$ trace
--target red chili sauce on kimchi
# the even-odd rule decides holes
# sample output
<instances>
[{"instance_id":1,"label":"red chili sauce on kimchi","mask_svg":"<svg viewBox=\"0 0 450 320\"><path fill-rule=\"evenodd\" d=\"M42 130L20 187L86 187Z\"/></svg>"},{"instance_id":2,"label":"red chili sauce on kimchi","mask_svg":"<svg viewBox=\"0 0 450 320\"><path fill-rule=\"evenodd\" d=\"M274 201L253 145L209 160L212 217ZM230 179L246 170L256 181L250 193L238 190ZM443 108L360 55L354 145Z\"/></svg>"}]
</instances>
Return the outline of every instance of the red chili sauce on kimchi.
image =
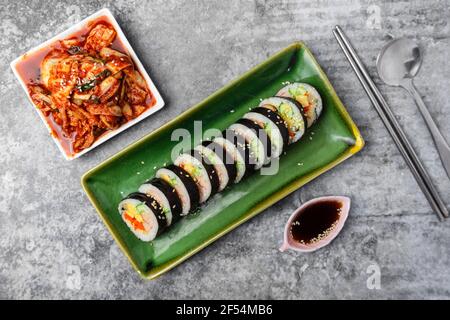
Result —
<instances>
[{"instance_id":1,"label":"red chili sauce on kimchi","mask_svg":"<svg viewBox=\"0 0 450 320\"><path fill-rule=\"evenodd\" d=\"M138 70L118 36L116 31L108 21L107 17L101 17L92 21L84 28L65 39L30 54L25 54L17 66L17 70L22 80L26 83L32 100L36 106L41 111L52 130L52 134L59 140L66 153L71 156L89 147L102 135L118 128L125 123L137 117L155 104L155 100L145 80Z\"/></svg>"}]
</instances>

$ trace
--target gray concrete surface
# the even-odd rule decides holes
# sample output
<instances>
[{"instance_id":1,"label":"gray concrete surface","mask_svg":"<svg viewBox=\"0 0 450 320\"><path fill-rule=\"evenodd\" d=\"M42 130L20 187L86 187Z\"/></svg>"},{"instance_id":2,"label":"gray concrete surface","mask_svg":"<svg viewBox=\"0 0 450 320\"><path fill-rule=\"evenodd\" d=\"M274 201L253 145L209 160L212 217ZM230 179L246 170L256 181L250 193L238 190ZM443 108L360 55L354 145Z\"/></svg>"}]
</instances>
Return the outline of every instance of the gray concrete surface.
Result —
<instances>
[{"instance_id":1,"label":"gray concrete surface","mask_svg":"<svg viewBox=\"0 0 450 320\"><path fill-rule=\"evenodd\" d=\"M0 298L90 298L262 298L313 299L376 298L450 298L450 222L440 223L431 210L332 36L331 29L337 23L345 29L378 83L374 67L376 55L385 42L387 34L412 37L425 48L425 60L417 80L417 86L446 137L450 140L449 64L450 36L450 7L448 1L368 1L364 0L276 1L88 1L1 1L0 6L0 109ZM157 280L146 283L135 273L96 214L80 187L79 180L82 173L145 134L149 133L278 50L299 39L306 41L320 62L368 143L361 153L294 193ZM59 153L9 68L9 61L104 6L111 9L166 100L168 107L76 161L66 162ZM312 254L280 253L277 249L281 241L283 225L294 208L307 199L328 194L349 195L353 201L350 216L342 233L329 247ZM444 199L450 204L450 185L417 108L403 90L379 85L431 174ZM379 290L370 285L378 266L381 276Z\"/></svg>"}]
</instances>

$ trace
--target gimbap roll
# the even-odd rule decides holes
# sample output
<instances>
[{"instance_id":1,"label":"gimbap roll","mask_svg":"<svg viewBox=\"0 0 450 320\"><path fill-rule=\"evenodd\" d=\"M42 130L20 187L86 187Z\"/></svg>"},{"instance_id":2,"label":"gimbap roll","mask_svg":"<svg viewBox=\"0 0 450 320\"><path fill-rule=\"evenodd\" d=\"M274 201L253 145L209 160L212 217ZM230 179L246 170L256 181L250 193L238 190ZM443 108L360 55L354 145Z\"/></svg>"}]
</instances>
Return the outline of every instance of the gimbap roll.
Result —
<instances>
[{"instance_id":1,"label":"gimbap roll","mask_svg":"<svg viewBox=\"0 0 450 320\"><path fill-rule=\"evenodd\" d=\"M318 119L322 111L322 100L320 95L316 89L312 86L308 84L304 83L293 83L284 87L278 91L277 96L283 97L287 97L291 98L295 100L302 105L303 108L307 117L307 128L311 127Z\"/></svg>"},{"instance_id":2,"label":"gimbap roll","mask_svg":"<svg viewBox=\"0 0 450 320\"><path fill-rule=\"evenodd\" d=\"M223 137L233 145L235 149L241 156L243 160L244 168L244 177L248 175L255 170L256 159L255 158L255 153L250 151L250 147L244 136L237 132L230 129L227 129L222 132Z\"/></svg>"},{"instance_id":3,"label":"gimbap roll","mask_svg":"<svg viewBox=\"0 0 450 320\"><path fill-rule=\"evenodd\" d=\"M293 83L279 90L277 96L262 100L258 107L253 108L222 133L222 137L217 137L210 141L204 141L189 152L179 155L171 165L157 170L155 177L141 185L138 192L131 194L119 203L119 212L123 220L134 234L143 241L151 241L178 219L197 209L199 205L205 202L215 193L224 190L228 185L241 181L245 176L269 163L271 160L279 158L288 145L300 140L310 126L315 122L322 112L322 101L320 95L312 86L302 83Z\"/></svg>"},{"instance_id":4,"label":"gimbap roll","mask_svg":"<svg viewBox=\"0 0 450 320\"><path fill-rule=\"evenodd\" d=\"M151 241L167 227L167 220L163 210L157 201L153 198L144 194L135 192L129 195L119 203L118 208L120 214L123 220L136 237L143 241Z\"/></svg>"},{"instance_id":5,"label":"gimbap roll","mask_svg":"<svg viewBox=\"0 0 450 320\"><path fill-rule=\"evenodd\" d=\"M181 202L182 210L182 215L186 215L190 212L195 210L198 206L199 202L199 190L195 182L188 172L179 167L172 164L164 168L159 169L156 173L155 176L167 182L175 189L178 196Z\"/></svg>"},{"instance_id":6,"label":"gimbap roll","mask_svg":"<svg viewBox=\"0 0 450 320\"><path fill-rule=\"evenodd\" d=\"M230 126L229 129L234 131L238 134L243 136L248 144L251 154L256 160L255 165L255 170L259 169L270 161L271 153L271 142L264 130L259 127L259 126L249 119L241 118L235 123Z\"/></svg>"},{"instance_id":7,"label":"gimbap roll","mask_svg":"<svg viewBox=\"0 0 450 320\"><path fill-rule=\"evenodd\" d=\"M210 197L218 192L220 185L220 181L215 167L206 156L206 154L201 153L198 149L195 149L191 150L191 155L201 162L207 173L211 184L211 192Z\"/></svg>"},{"instance_id":8,"label":"gimbap roll","mask_svg":"<svg viewBox=\"0 0 450 320\"><path fill-rule=\"evenodd\" d=\"M251 110L251 112L244 114L243 118L248 119L252 121L265 131L271 142L272 150L272 158L278 158L281 154L288 144L289 140L289 135L287 127L285 121L279 116L277 112L267 108L258 107Z\"/></svg>"},{"instance_id":9,"label":"gimbap roll","mask_svg":"<svg viewBox=\"0 0 450 320\"><path fill-rule=\"evenodd\" d=\"M228 184L230 180L230 175L233 182L236 175L236 167L232 161L231 157L226 152L220 145L211 141L205 141L193 149L197 150L201 154L205 160L204 161L213 166L217 175L219 181L218 192L222 191Z\"/></svg>"},{"instance_id":10,"label":"gimbap roll","mask_svg":"<svg viewBox=\"0 0 450 320\"><path fill-rule=\"evenodd\" d=\"M269 109L278 113L286 124L288 129L289 135L289 145L297 141L304 135L306 128L306 119L303 113L303 109L301 105L292 99L280 97L273 97L262 100L259 105L260 107Z\"/></svg>"},{"instance_id":11,"label":"gimbap roll","mask_svg":"<svg viewBox=\"0 0 450 320\"><path fill-rule=\"evenodd\" d=\"M230 141L222 137L217 137L212 141L220 146L230 155L236 170L236 174L234 179L230 178L232 182L237 183L244 177L246 170L246 166L244 158L235 145ZM229 161L227 158L225 161Z\"/></svg>"},{"instance_id":12,"label":"gimbap roll","mask_svg":"<svg viewBox=\"0 0 450 320\"><path fill-rule=\"evenodd\" d=\"M170 226L173 222L178 220L182 212L181 201L178 196L175 189L168 183L162 179L158 178L154 178L142 184L139 188L138 191L152 197L160 204L167 219L167 225Z\"/></svg>"},{"instance_id":13,"label":"gimbap roll","mask_svg":"<svg viewBox=\"0 0 450 320\"><path fill-rule=\"evenodd\" d=\"M192 177L196 184L198 188L199 192L199 203L204 203L210 196L212 191L212 187L210 179L206 170L202 163L203 162L190 154L184 153L179 155L174 162L175 165L180 167L186 171Z\"/></svg>"}]
</instances>

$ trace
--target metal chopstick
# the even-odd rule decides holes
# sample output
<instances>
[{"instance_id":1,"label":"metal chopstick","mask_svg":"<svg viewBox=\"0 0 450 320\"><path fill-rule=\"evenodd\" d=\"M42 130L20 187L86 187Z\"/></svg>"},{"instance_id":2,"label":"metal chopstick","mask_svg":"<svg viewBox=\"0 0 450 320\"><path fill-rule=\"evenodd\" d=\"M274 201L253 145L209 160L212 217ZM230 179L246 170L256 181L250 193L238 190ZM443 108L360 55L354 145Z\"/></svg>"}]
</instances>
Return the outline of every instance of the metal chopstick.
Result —
<instances>
[{"instance_id":1,"label":"metal chopstick","mask_svg":"<svg viewBox=\"0 0 450 320\"><path fill-rule=\"evenodd\" d=\"M386 127L393 139L418 183L433 209L441 220L448 217L448 212L444 204L437 191L432 183L430 178L413 149L396 119L387 103L376 86L347 38L340 27L336 26L333 33L355 72L358 78Z\"/></svg>"}]
</instances>

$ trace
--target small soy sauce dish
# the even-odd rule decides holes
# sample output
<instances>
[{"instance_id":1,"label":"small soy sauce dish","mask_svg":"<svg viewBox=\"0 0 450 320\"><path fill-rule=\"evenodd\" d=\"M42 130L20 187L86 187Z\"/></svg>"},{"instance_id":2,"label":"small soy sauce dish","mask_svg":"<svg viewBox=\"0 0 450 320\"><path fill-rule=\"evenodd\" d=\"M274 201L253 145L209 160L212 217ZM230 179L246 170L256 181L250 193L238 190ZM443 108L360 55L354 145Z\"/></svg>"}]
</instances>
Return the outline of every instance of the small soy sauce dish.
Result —
<instances>
[{"instance_id":1,"label":"small soy sauce dish","mask_svg":"<svg viewBox=\"0 0 450 320\"><path fill-rule=\"evenodd\" d=\"M281 252L290 249L301 252L313 252L329 244L339 233L342 229L348 216L350 205L350 198L342 196L327 196L313 199L308 201L299 207L290 217L285 227L284 236L284 241L280 249Z\"/></svg>"}]
</instances>

